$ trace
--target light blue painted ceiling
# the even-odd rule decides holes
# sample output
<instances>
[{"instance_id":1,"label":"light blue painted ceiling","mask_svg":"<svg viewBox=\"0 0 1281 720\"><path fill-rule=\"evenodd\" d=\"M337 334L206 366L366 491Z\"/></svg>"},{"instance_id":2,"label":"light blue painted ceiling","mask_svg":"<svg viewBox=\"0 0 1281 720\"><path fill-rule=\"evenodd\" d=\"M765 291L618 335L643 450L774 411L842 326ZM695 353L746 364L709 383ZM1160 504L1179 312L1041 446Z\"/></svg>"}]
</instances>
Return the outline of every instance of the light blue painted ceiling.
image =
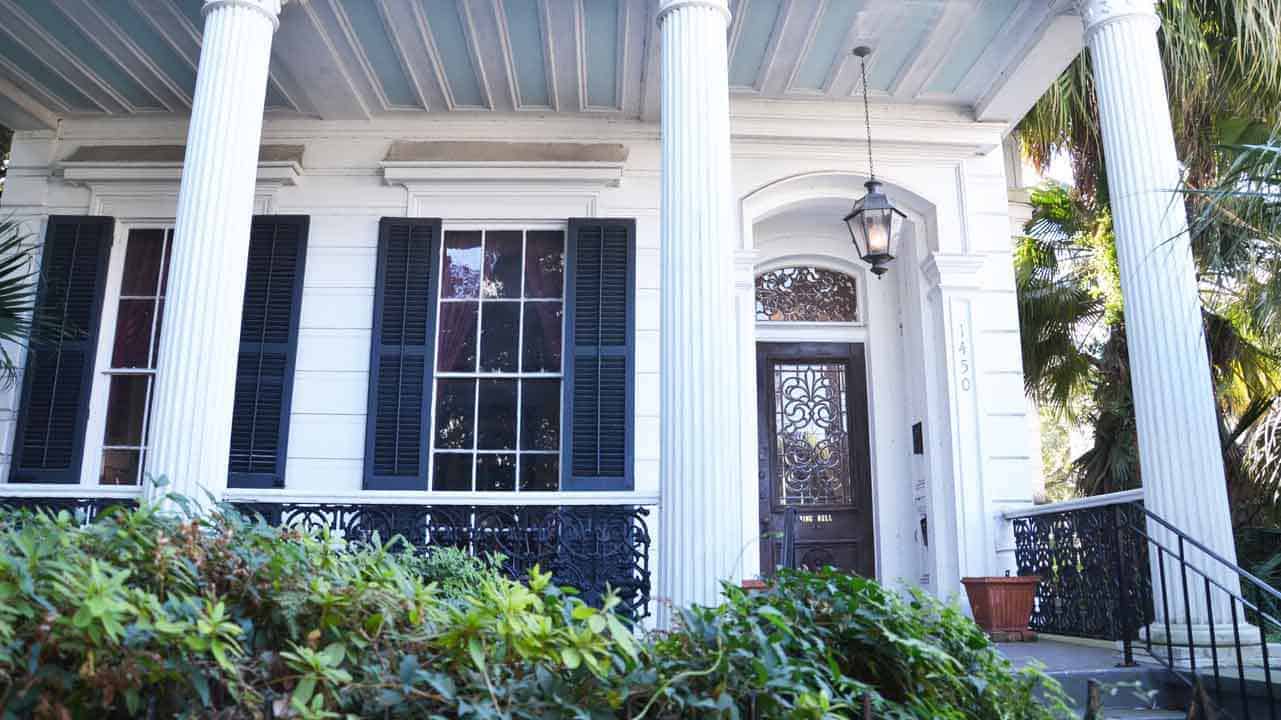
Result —
<instances>
[{"instance_id":1,"label":"light blue painted ceiling","mask_svg":"<svg viewBox=\"0 0 1281 720\"><path fill-rule=\"evenodd\" d=\"M190 95L196 84L196 67L187 57L183 56L129 0L96 0L96 5L132 42L140 47L166 76Z\"/></svg>"},{"instance_id":2,"label":"light blue painted ceiling","mask_svg":"<svg viewBox=\"0 0 1281 720\"><path fill-rule=\"evenodd\" d=\"M619 32L619 0L582 0L585 18L586 62L588 105L594 107L616 107L618 103L618 62Z\"/></svg>"},{"instance_id":3,"label":"light blue painted ceiling","mask_svg":"<svg viewBox=\"0 0 1281 720\"><path fill-rule=\"evenodd\" d=\"M846 57L846 40L864 4L859 0L838 0L827 4L819 19L808 48L801 61L792 84L796 89L816 91L825 89L828 80Z\"/></svg>"},{"instance_id":4,"label":"light blue painted ceiling","mask_svg":"<svg viewBox=\"0 0 1281 720\"><path fill-rule=\"evenodd\" d=\"M443 71L449 85L455 106L480 108L487 105L480 86L468 41L470 34L465 32L458 5L454 0L422 0L428 24L443 66Z\"/></svg>"},{"instance_id":5,"label":"light blue painted ceiling","mask_svg":"<svg viewBox=\"0 0 1281 720\"><path fill-rule=\"evenodd\" d=\"M110 89L137 110L161 110L163 106L161 102L144 88L140 82L125 69L122 61L110 55L76 23L47 0L17 0L16 4L46 33L86 64L93 68L95 75L108 85Z\"/></svg>"},{"instance_id":6,"label":"light blue painted ceiling","mask_svg":"<svg viewBox=\"0 0 1281 720\"><path fill-rule=\"evenodd\" d=\"M340 4L369 62L389 105L396 108L421 107L421 101L413 87L384 19L380 4L369 0L341 0Z\"/></svg>"},{"instance_id":7,"label":"light blue painted ceiling","mask_svg":"<svg viewBox=\"0 0 1281 720\"><path fill-rule=\"evenodd\" d=\"M737 9L742 15L738 39L733 51L729 70L730 84L734 87L752 87L756 85L770 42L775 30L784 0L742 0Z\"/></svg>"},{"instance_id":8,"label":"light blue painted ceiling","mask_svg":"<svg viewBox=\"0 0 1281 720\"><path fill-rule=\"evenodd\" d=\"M61 103L73 112L101 112L102 108L87 97L73 84L35 55L0 27L0 58L10 63L22 73L12 78L21 86L29 85L21 75L28 76L44 91L52 95L52 99ZM0 67L0 74L5 74L4 69Z\"/></svg>"},{"instance_id":9,"label":"light blue painted ceiling","mask_svg":"<svg viewBox=\"0 0 1281 720\"><path fill-rule=\"evenodd\" d=\"M267 94L267 108L335 119L370 118L386 112L413 110L547 110L615 114L652 120L658 118L658 30L654 0L311 0L286 4L280 20ZM730 91L768 98L820 98L851 103L858 92L858 68L848 52L859 43L875 48L868 67L870 89L897 102L973 106L1007 76L1046 25L1069 4L1064 0L731 0ZM204 0L0 0L0 75L28 107L45 105L52 115L151 112L187 113L200 51Z\"/></svg>"},{"instance_id":10,"label":"light blue painted ceiling","mask_svg":"<svg viewBox=\"0 0 1281 720\"><path fill-rule=\"evenodd\" d=\"M952 93L956 91L982 55L997 38L1002 29L1018 7L1018 0L984 0L972 15L962 32L958 34L944 61L928 85L928 92L943 94Z\"/></svg>"},{"instance_id":11,"label":"light blue painted ceiling","mask_svg":"<svg viewBox=\"0 0 1281 720\"><path fill-rule=\"evenodd\" d=\"M516 76L517 92L522 106L551 107L550 92L547 79L547 63L544 49L546 40L538 0L503 0L503 7Z\"/></svg>"},{"instance_id":12,"label":"light blue painted ceiling","mask_svg":"<svg viewBox=\"0 0 1281 720\"><path fill-rule=\"evenodd\" d=\"M943 11L943 2L926 3L903 3L892 21L895 31L894 42L875 43L874 54L869 58L868 77L869 88L874 91L888 92L902 75L911 60L920 50L938 22Z\"/></svg>"}]
</instances>

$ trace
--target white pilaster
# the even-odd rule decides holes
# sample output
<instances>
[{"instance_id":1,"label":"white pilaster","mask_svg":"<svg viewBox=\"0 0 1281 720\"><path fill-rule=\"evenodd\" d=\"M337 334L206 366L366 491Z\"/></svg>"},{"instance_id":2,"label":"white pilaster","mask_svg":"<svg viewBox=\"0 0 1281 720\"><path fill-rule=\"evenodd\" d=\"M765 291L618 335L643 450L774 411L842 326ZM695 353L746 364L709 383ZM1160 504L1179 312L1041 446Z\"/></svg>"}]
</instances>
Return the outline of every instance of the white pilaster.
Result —
<instances>
[{"instance_id":1,"label":"white pilaster","mask_svg":"<svg viewBox=\"0 0 1281 720\"><path fill-rule=\"evenodd\" d=\"M170 265L156 386L152 412L147 473L169 478L169 490L204 503L208 494L220 499L227 482L232 406L248 248L271 45L283 0L204 0L205 26L177 211L174 249Z\"/></svg>"},{"instance_id":2,"label":"white pilaster","mask_svg":"<svg viewBox=\"0 0 1281 720\"><path fill-rule=\"evenodd\" d=\"M679 605L716 603L721 580L736 580L741 572L740 543L742 536L739 409L742 380L735 364L736 331L733 222L728 97L727 29L730 16L726 0L661 0L660 9L662 112L661 386L662 420L661 483L664 522L660 528L659 602ZM659 625L670 623L668 605L661 605Z\"/></svg>"},{"instance_id":3,"label":"white pilaster","mask_svg":"<svg viewBox=\"0 0 1281 720\"><path fill-rule=\"evenodd\" d=\"M934 328L929 334L941 340L942 346L930 348L941 360L939 367L946 374L939 388L948 397L949 417L950 457L942 464L951 470L950 484L942 471L935 474L930 513L937 566L934 571L938 591L945 597L954 594L965 597L960 580L965 577L990 575L995 573L995 544L989 533L987 518L990 513L985 495L977 368L975 360L975 298L982 286L981 276L985 260L980 256L934 252L921 262L921 269L928 284L928 302L937 304L939 311L932 316L943 326Z\"/></svg>"},{"instance_id":4,"label":"white pilaster","mask_svg":"<svg viewBox=\"0 0 1281 720\"><path fill-rule=\"evenodd\" d=\"M1177 192L1181 179L1156 33L1160 23L1152 0L1079 0L1088 45L1092 57L1118 252L1145 503L1147 508L1229 560L1236 558L1225 484L1214 395L1207 358L1198 288L1182 198ZM1184 614L1177 568L1166 564L1172 622L1202 624L1208 621L1204 591L1191 593L1191 608ZM1189 557L1216 582L1236 592L1239 580L1216 564L1189 552ZM1153 527L1153 536L1171 548L1178 548L1174 537ZM1227 621L1226 606L1215 604L1215 623ZM1163 608L1158 594L1156 606L1159 617ZM1154 587L1160 588L1154 564Z\"/></svg>"}]
</instances>

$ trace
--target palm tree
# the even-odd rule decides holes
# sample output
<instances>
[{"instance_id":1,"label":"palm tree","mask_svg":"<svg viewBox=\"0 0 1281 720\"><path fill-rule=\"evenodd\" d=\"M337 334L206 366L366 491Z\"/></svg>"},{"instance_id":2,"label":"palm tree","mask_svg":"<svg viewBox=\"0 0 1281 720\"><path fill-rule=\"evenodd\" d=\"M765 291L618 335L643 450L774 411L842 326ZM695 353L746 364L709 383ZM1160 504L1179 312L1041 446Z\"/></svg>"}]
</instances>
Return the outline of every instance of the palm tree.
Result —
<instances>
[{"instance_id":1,"label":"palm tree","mask_svg":"<svg viewBox=\"0 0 1281 720\"><path fill-rule=\"evenodd\" d=\"M56 325L37 314L34 307L39 278L33 268L36 249L18 222L12 219L0 218L0 387L10 387L17 377L17 362L13 352L16 348L25 348L54 336Z\"/></svg>"},{"instance_id":2,"label":"palm tree","mask_svg":"<svg viewBox=\"0 0 1281 720\"><path fill-rule=\"evenodd\" d=\"M1187 170L1188 182L1194 187L1207 187L1220 175L1218 146L1225 143L1257 143L1265 141L1276 124L1281 103L1281 0L1162 0L1157 6L1163 24L1159 36L1177 144ZM1043 169L1060 153L1066 153L1072 164L1079 191L1086 197L1106 198L1106 179L1090 54L1082 53L1044 94L1017 128L1026 155Z\"/></svg>"},{"instance_id":3,"label":"palm tree","mask_svg":"<svg viewBox=\"0 0 1281 720\"><path fill-rule=\"evenodd\" d=\"M1271 415L1281 376L1281 274L1277 273L1279 239L1274 203L1256 196L1261 189L1278 187L1277 158L1261 151L1281 116L1281 0L1166 0L1158 6L1164 24L1160 37L1177 143L1186 168L1186 194L1201 285L1211 366L1218 391L1229 485L1240 522L1251 522L1267 494L1250 470L1251 427ZM1094 446L1074 463L1078 489L1089 494L1137 486L1139 477L1124 325L1090 61L1085 53L1066 70L1018 128L1026 155L1042 168L1061 152L1070 158L1077 181L1075 191L1053 187L1033 196L1036 213L1016 256L1028 394L1061 413L1094 426Z\"/></svg>"},{"instance_id":4,"label":"palm tree","mask_svg":"<svg viewBox=\"0 0 1281 720\"><path fill-rule=\"evenodd\" d=\"M1281 118L1281 0L1169 0L1160 5L1163 22L1162 43L1177 139L1186 170L1186 201L1203 302L1211 368L1218 393L1228 485L1238 524L1253 524L1277 504L1276 474L1259 470L1267 436L1261 428L1274 428L1281 444L1281 404L1275 403L1281 378L1281 238L1276 191L1281 182L1281 146L1266 143ZM1060 151L1069 155L1078 181L1074 192L1061 187L1034 193L1035 216L1016 254L1027 390L1037 401L1094 426L1094 446L1075 462L1077 488L1091 494L1138 486L1140 476L1125 343L1125 326L1089 58L1084 54L1067 69L1019 127L1025 150L1034 163L1044 165Z\"/></svg>"}]
</instances>

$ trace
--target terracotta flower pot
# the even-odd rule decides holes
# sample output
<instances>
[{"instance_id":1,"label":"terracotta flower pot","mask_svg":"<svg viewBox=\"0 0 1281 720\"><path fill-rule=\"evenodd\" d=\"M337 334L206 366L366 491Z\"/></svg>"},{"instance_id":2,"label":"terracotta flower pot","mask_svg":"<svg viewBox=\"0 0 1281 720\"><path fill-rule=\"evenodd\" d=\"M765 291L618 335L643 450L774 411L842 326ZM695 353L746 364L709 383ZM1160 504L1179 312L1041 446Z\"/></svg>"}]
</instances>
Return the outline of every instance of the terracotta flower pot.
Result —
<instances>
[{"instance_id":1,"label":"terracotta flower pot","mask_svg":"<svg viewBox=\"0 0 1281 720\"><path fill-rule=\"evenodd\" d=\"M1030 631L1029 626L1037 586L1040 580L1039 576L1007 576L1003 577L975 577L963 578L975 622L997 640L1034 639L1034 634Z\"/></svg>"}]
</instances>

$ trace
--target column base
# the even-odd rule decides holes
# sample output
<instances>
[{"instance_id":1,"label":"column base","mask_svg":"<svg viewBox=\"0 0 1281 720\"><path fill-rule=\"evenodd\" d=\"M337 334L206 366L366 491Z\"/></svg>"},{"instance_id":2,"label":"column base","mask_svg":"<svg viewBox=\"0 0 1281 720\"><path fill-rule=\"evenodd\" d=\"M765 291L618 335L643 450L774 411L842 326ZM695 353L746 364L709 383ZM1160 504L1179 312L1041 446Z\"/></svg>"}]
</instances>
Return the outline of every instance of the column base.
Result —
<instances>
[{"instance_id":1,"label":"column base","mask_svg":"<svg viewBox=\"0 0 1281 720\"><path fill-rule=\"evenodd\" d=\"M1262 635L1258 626L1242 623L1235 628L1230 624L1194 624L1190 628L1186 625L1170 625L1168 633L1164 623L1153 623L1140 632L1136 645L1147 643L1150 636L1150 653L1160 661L1168 662L1172 655L1176 669L1191 669L1194 657L1197 669L1208 668L1213 662L1217 650L1219 668L1238 666L1236 643L1240 638L1240 662L1247 668L1263 668L1265 654ZM1269 642L1266 649L1267 663L1274 669L1281 669L1281 643Z\"/></svg>"}]
</instances>

